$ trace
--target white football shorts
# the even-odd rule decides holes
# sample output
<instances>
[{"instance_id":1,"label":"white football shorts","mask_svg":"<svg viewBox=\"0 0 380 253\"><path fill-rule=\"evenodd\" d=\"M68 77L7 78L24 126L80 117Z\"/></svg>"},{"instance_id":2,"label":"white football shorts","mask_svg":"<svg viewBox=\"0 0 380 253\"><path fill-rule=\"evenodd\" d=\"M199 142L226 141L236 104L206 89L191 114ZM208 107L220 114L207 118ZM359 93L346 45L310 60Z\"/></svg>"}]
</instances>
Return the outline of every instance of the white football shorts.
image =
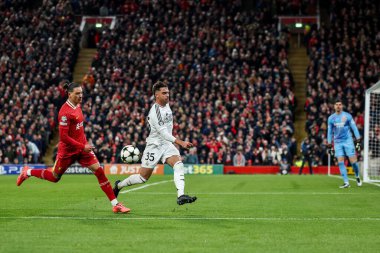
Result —
<instances>
[{"instance_id":1,"label":"white football shorts","mask_svg":"<svg viewBox=\"0 0 380 253\"><path fill-rule=\"evenodd\" d=\"M158 145L152 144L148 144L144 150L143 154L141 158L141 166L144 168L149 168L153 169L158 163L161 160L163 164L165 163L166 159L172 156L180 156L179 150L175 147L173 143L167 143L169 144Z\"/></svg>"}]
</instances>

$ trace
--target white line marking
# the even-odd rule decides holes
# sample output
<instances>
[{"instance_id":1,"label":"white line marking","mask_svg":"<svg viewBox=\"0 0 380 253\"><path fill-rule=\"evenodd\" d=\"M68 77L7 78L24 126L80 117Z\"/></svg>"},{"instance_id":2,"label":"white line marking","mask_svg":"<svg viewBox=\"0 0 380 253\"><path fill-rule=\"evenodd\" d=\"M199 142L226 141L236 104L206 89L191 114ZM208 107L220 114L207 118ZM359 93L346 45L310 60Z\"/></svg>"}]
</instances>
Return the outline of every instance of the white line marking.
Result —
<instances>
[{"instance_id":1,"label":"white line marking","mask_svg":"<svg viewBox=\"0 0 380 253\"><path fill-rule=\"evenodd\" d=\"M126 193L139 190L142 189L152 186L161 184L169 182L171 182L174 180L164 180L166 181L161 181L149 184L146 184L142 186L130 189L130 190L121 191L120 193Z\"/></svg>"},{"instance_id":2,"label":"white line marking","mask_svg":"<svg viewBox=\"0 0 380 253\"><path fill-rule=\"evenodd\" d=\"M34 216L26 217L28 216L12 217L4 217L0 216L0 219L9 220L15 219L32 220L38 220L42 219L47 220L143 220L205 220L240 220L263 221L307 221L305 222L312 221L380 221L380 217L312 217L308 218L286 217L78 217L66 216L68 217L60 216Z\"/></svg>"},{"instance_id":3,"label":"white line marking","mask_svg":"<svg viewBox=\"0 0 380 253\"><path fill-rule=\"evenodd\" d=\"M380 184L375 183L371 182L362 182L368 184L369 184L380 187ZM341 179L343 177L334 175L328 175L331 177L337 178ZM355 181L357 180L350 178L348 179L351 181L357 182Z\"/></svg>"},{"instance_id":4,"label":"white line marking","mask_svg":"<svg viewBox=\"0 0 380 253\"><path fill-rule=\"evenodd\" d=\"M250 195L363 195L363 194L367 195L374 194L378 195L380 193L375 192L371 193L353 192L192 192L192 194L197 195ZM173 192L134 192L134 194L149 195L175 195L175 193Z\"/></svg>"}]
</instances>

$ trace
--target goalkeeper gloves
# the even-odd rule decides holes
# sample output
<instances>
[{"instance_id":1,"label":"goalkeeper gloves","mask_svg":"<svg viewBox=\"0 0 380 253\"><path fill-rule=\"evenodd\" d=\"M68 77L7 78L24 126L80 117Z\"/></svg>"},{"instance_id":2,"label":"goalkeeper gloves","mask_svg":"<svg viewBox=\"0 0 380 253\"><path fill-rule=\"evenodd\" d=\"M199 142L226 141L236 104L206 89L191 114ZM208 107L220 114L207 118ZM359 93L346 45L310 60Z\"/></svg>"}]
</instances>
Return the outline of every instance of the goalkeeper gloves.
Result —
<instances>
[{"instance_id":1,"label":"goalkeeper gloves","mask_svg":"<svg viewBox=\"0 0 380 253\"><path fill-rule=\"evenodd\" d=\"M331 154L329 155L334 156L335 153L333 148L332 145L333 144L327 144L327 150L328 154Z\"/></svg>"},{"instance_id":2,"label":"goalkeeper gloves","mask_svg":"<svg viewBox=\"0 0 380 253\"><path fill-rule=\"evenodd\" d=\"M355 140L355 150L356 148L357 152L361 152L362 148L362 144L361 143L362 139L360 138L359 138Z\"/></svg>"}]
</instances>

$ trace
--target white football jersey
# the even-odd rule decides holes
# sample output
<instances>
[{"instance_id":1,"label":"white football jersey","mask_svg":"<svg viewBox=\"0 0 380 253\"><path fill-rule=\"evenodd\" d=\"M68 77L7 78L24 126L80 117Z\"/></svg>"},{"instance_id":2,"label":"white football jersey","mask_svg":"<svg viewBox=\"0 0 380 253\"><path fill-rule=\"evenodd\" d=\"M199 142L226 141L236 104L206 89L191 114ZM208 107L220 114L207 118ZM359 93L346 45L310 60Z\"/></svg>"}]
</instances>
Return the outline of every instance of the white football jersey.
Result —
<instances>
[{"instance_id":1,"label":"white football jersey","mask_svg":"<svg viewBox=\"0 0 380 253\"><path fill-rule=\"evenodd\" d=\"M169 104L167 104L163 107L155 103L151 108L148 115L147 119L150 129L150 133L146 140L147 144L161 145L169 142L173 143L176 138L172 135L173 125L173 116Z\"/></svg>"}]
</instances>

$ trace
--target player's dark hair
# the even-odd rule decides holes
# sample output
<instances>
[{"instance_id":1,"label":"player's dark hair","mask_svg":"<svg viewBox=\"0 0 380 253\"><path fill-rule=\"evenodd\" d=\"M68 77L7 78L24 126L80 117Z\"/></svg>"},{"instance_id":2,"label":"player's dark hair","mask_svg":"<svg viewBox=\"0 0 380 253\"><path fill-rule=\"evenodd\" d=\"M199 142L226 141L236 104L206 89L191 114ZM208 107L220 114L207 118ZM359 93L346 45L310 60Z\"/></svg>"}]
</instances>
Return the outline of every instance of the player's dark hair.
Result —
<instances>
[{"instance_id":1,"label":"player's dark hair","mask_svg":"<svg viewBox=\"0 0 380 253\"><path fill-rule=\"evenodd\" d=\"M63 86L63 88L68 94L68 92L72 92L74 88L81 87L81 85L77 83L71 82L65 82Z\"/></svg>"},{"instance_id":2,"label":"player's dark hair","mask_svg":"<svg viewBox=\"0 0 380 253\"><path fill-rule=\"evenodd\" d=\"M336 98L334 102L335 103L342 103L343 105L343 100L340 98Z\"/></svg>"},{"instance_id":3,"label":"player's dark hair","mask_svg":"<svg viewBox=\"0 0 380 253\"><path fill-rule=\"evenodd\" d=\"M168 85L166 83L159 81L157 82L153 85L152 92L153 90L153 95L155 95L156 91L159 91L160 89L165 87L168 88Z\"/></svg>"}]
</instances>

